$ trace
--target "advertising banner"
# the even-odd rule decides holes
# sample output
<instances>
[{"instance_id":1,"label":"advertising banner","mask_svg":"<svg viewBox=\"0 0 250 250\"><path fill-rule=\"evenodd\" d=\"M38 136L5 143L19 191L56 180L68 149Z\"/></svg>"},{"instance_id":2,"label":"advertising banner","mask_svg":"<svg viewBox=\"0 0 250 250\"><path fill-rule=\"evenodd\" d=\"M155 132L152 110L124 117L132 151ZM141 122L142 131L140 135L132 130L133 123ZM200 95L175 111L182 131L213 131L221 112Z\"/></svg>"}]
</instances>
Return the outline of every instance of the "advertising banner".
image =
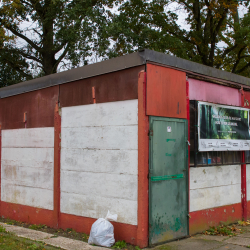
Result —
<instances>
[{"instance_id":1,"label":"advertising banner","mask_svg":"<svg viewBox=\"0 0 250 250\"><path fill-rule=\"evenodd\" d=\"M198 102L198 151L233 151L242 150L240 151L250 150L250 142L249 119L249 109L232 106L220 105L204 102Z\"/></svg>"}]
</instances>

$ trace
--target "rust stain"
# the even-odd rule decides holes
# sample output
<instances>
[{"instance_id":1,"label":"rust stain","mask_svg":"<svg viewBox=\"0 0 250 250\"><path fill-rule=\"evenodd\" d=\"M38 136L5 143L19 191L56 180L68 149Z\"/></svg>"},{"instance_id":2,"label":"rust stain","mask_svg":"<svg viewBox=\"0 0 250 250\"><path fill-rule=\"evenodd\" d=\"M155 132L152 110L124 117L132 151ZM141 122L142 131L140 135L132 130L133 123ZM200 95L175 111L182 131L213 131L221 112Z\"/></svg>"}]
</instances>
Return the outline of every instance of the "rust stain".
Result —
<instances>
[{"instance_id":1,"label":"rust stain","mask_svg":"<svg viewBox=\"0 0 250 250\"><path fill-rule=\"evenodd\" d=\"M28 113L26 122L27 124L27 128L46 127L54 127L54 107L55 103L58 99L59 90L59 86L55 86L47 88L18 95L0 99L0 122L2 125L2 129L16 129L23 128L24 117L24 113Z\"/></svg>"}]
</instances>

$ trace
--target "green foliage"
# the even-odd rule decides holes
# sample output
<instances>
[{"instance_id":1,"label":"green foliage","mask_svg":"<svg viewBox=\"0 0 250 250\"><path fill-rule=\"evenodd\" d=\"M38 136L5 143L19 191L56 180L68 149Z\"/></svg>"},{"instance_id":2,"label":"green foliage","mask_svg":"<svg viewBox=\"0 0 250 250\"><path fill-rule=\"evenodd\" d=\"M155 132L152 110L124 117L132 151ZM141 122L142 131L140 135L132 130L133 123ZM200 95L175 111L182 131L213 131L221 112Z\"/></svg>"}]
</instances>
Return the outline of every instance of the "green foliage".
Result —
<instances>
[{"instance_id":1,"label":"green foliage","mask_svg":"<svg viewBox=\"0 0 250 250\"><path fill-rule=\"evenodd\" d=\"M32 224L34 225L30 225L29 228L34 230L38 230L42 229L47 228L47 226L43 224L38 224L40 225Z\"/></svg>"},{"instance_id":2,"label":"green foliage","mask_svg":"<svg viewBox=\"0 0 250 250\"><path fill-rule=\"evenodd\" d=\"M232 235L231 236L235 235L234 229L230 228L232 227L226 226L219 226L217 227L210 227L210 229L206 231L206 234L213 235L219 235L228 236Z\"/></svg>"},{"instance_id":3,"label":"green foliage","mask_svg":"<svg viewBox=\"0 0 250 250\"><path fill-rule=\"evenodd\" d=\"M111 50L107 51L109 57L117 56L132 52L143 48L147 48L170 54L216 68L226 70L235 73L250 76L250 24L249 1L221 0L222 1L213 0L209 1L203 0L136 0L123 1L119 8L119 13L114 14L113 21L109 28L110 35L115 42ZM246 12L242 17L238 17L238 8L245 8ZM180 16L185 18L185 22L181 26L178 22Z\"/></svg>"},{"instance_id":4,"label":"green foliage","mask_svg":"<svg viewBox=\"0 0 250 250\"><path fill-rule=\"evenodd\" d=\"M1 224L0 226L0 230L1 234L2 232L6 232L6 230Z\"/></svg>"},{"instance_id":5,"label":"green foliage","mask_svg":"<svg viewBox=\"0 0 250 250\"><path fill-rule=\"evenodd\" d=\"M15 83L50 74L63 70L72 68L98 60L119 56L146 48L173 55L209 66L250 77L250 1L220 0L110 0L48 0L44 1L34 0L3 0L0 6L0 87L7 86ZM245 8L245 14L239 16L238 10ZM180 16L185 21L180 25ZM24 24L30 23L29 28ZM111 9L115 6L115 11Z\"/></svg>"},{"instance_id":6,"label":"green foliage","mask_svg":"<svg viewBox=\"0 0 250 250\"><path fill-rule=\"evenodd\" d=\"M124 240L122 241L118 241L111 247L114 249L121 249L126 248L127 245L125 241ZM135 249L138 250L140 249Z\"/></svg>"},{"instance_id":7,"label":"green foliage","mask_svg":"<svg viewBox=\"0 0 250 250\"><path fill-rule=\"evenodd\" d=\"M40 248L35 244L34 244L28 247L30 248L27 249L36 250Z\"/></svg>"},{"instance_id":8,"label":"green foliage","mask_svg":"<svg viewBox=\"0 0 250 250\"><path fill-rule=\"evenodd\" d=\"M108 44L104 38L99 38L103 34L102 27L107 26L107 8L112 6L113 0L48 0L44 1L34 0L3 0L0 6L0 48L5 57L0 59L0 66L4 68L5 79L2 79L2 86L9 85L16 82L33 78L34 77L56 73L61 66L65 70L88 62L86 59L94 53L99 55ZM8 75L7 73L10 68L13 70ZM11 74L15 76L10 78ZM26 26L29 22L29 27Z\"/></svg>"},{"instance_id":9,"label":"green foliage","mask_svg":"<svg viewBox=\"0 0 250 250\"><path fill-rule=\"evenodd\" d=\"M32 240L17 237L15 234L8 232L5 229L1 224L0 227L0 248L6 250L20 249L20 250L24 249L37 250L54 249L59 249L56 247L45 246L44 243L35 241L30 241Z\"/></svg>"}]
</instances>

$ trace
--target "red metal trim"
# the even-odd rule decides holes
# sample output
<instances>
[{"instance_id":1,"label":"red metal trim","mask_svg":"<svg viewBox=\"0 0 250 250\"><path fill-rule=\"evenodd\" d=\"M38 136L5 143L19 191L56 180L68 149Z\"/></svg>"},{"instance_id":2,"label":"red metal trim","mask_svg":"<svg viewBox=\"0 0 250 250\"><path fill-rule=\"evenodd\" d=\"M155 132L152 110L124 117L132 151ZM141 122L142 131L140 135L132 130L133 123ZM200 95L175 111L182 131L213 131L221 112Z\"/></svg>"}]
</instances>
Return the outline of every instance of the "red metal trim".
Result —
<instances>
[{"instance_id":1,"label":"red metal trim","mask_svg":"<svg viewBox=\"0 0 250 250\"><path fill-rule=\"evenodd\" d=\"M247 219L247 189L246 172L246 164L241 164L241 195L242 213L242 219L246 221ZM244 91L245 90L241 89L241 106L244 107L245 96ZM241 156L241 162L245 163L245 153L246 152L242 151Z\"/></svg>"},{"instance_id":2,"label":"red metal trim","mask_svg":"<svg viewBox=\"0 0 250 250\"><path fill-rule=\"evenodd\" d=\"M20 221L32 224L46 224L47 226L54 227L53 216L53 211L51 210L44 209L27 206L13 203L1 202L1 208L2 208L1 212L1 216L3 216L6 218L12 219L13 220Z\"/></svg>"},{"instance_id":3,"label":"red metal trim","mask_svg":"<svg viewBox=\"0 0 250 250\"><path fill-rule=\"evenodd\" d=\"M148 178L149 162L148 164L149 154L149 140L148 136L149 126L149 119L146 115L146 72L142 71L139 73L138 86L138 219L137 240L136 244L143 248L148 246L148 232L149 218L148 220L149 213L148 208L149 210L149 200L148 191L149 185Z\"/></svg>"},{"instance_id":4,"label":"red metal trim","mask_svg":"<svg viewBox=\"0 0 250 250\"><path fill-rule=\"evenodd\" d=\"M187 109L187 113L188 129L188 141L189 143L190 141L190 118L189 101L189 83L190 82L186 81L186 97L187 105L186 103ZM190 147L188 142L188 212L189 214L190 208Z\"/></svg>"},{"instance_id":5,"label":"red metal trim","mask_svg":"<svg viewBox=\"0 0 250 250\"><path fill-rule=\"evenodd\" d=\"M247 196L246 173L246 164L241 164L241 195L242 211L242 219L247 220ZM245 153L243 150L242 155L242 162L245 162Z\"/></svg>"},{"instance_id":6,"label":"red metal trim","mask_svg":"<svg viewBox=\"0 0 250 250\"><path fill-rule=\"evenodd\" d=\"M57 102L55 107L54 118L54 227L59 228L60 228L60 164L61 144L61 116L59 108L59 103Z\"/></svg>"},{"instance_id":7,"label":"red metal trim","mask_svg":"<svg viewBox=\"0 0 250 250\"><path fill-rule=\"evenodd\" d=\"M92 224L97 220L93 218L92 218L73 215L62 213L61 214L61 228L64 229L71 228L77 231L78 232L83 232L89 235ZM115 222L110 222L113 224L114 228L114 233L115 239L116 241L120 240L124 240L129 243L135 245L136 245L136 240L137 226Z\"/></svg>"},{"instance_id":8,"label":"red metal trim","mask_svg":"<svg viewBox=\"0 0 250 250\"><path fill-rule=\"evenodd\" d=\"M164 117L181 118L186 119L187 116L186 111L186 73L182 72L176 70L150 64L147 64L147 115Z\"/></svg>"},{"instance_id":9,"label":"red metal trim","mask_svg":"<svg viewBox=\"0 0 250 250\"><path fill-rule=\"evenodd\" d=\"M208 209L192 212L190 214L191 218L190 219L190 233L191 235L202 232L212 226L217 226L221 223L223 222L227 224L233 223L239 220L241 220L242 216L241 202L237 204L235 204L224 206Z\"/></svg>"},{"instance_id":10,"label":"red metal trim","mask_svg":"<svg viewBox=\"0 0 250 250\"><path fill-rule=\"evenodd\" d=\"M0 216L1 214L1 208L2 210L1 202L2 204L1 199L1 160L2 146L2 134L1 123L0 125Z\"/></svg>"},{"instance_id":11,"label":"red metal trim","mask_svg":"<svg viewBox=\"0 0 250 250\"><path fill-rule=\"evenodd\" d=\"M247 217L250 218L250 201L247 201L247 209L248 207L247 213Z\"/></svg>"},{"instance_id":12,"label":"red metal trim","mask_svg":"<svg viewBox=\"0 0 250 250\"><path fill-rule=\"evenodd\" d=\"M95 105L96 101L96 97L95 90L95 86L93 86L92 89L92 94L93 102Z\"/></svg>"}]
</instances>

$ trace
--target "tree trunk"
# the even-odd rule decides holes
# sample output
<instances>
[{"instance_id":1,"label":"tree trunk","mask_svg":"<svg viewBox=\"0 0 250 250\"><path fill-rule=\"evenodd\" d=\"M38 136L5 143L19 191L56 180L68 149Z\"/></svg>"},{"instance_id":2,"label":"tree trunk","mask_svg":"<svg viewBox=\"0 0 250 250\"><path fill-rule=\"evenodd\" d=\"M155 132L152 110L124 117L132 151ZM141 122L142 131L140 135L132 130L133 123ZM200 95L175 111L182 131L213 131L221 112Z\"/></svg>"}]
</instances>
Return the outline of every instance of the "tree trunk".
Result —
<instances>
[{"instance_id":1,"label":"tree trunk","mask_svg":"<svg viewBox=\"0 0 250 250\"><path fill-rule=\"evenodd\" d=\"M57 71L55 55L55 53L53 50L53 20L45 20L43 24L43 35L44 39L43 46L42 58L43 62L43 68L45 75L50 75L48 74L56 73Z\"/></svg>"}]
</instances>

